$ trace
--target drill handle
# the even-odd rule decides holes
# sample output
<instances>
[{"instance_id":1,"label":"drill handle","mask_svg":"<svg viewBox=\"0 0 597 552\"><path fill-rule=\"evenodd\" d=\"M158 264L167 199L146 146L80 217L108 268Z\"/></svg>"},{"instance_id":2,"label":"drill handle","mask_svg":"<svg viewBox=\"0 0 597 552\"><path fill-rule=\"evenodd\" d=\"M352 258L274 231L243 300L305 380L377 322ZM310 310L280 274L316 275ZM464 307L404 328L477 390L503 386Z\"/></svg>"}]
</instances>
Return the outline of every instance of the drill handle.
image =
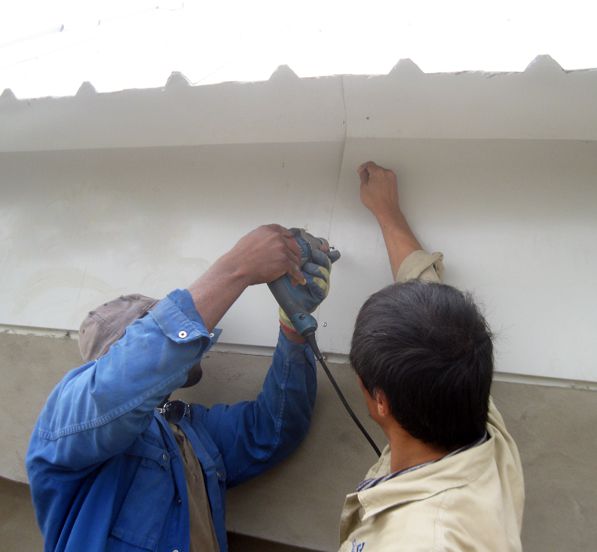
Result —
<instances>
[{"instance_id":1,"label":"drill handle","mask_svg":"<svg viewBox=\"0 0 597 552\"><path fill-rule=\"evenodd\" d=\"M317 320L310 314L305 312L303 307L297 301L294 297L296 291L292 285L289 277L285 275L268 284L269 288L280 307L283 309L298 333L304 336L310 333L314 333L317 328Z\"/></svg>"}]
</instances>

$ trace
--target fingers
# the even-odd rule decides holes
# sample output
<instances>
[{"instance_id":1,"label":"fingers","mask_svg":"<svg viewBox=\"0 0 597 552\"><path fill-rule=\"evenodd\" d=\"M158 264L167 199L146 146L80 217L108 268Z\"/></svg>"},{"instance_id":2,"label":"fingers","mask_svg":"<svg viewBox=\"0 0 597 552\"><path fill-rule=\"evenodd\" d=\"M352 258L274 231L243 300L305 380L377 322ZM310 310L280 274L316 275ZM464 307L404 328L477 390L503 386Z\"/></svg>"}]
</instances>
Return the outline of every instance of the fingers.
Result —
<instances>
[{"instance_id":1,"label":"fingers","mask_svg":"<svg viewBox=\"0 0 597 552\"><path fill-rule=\"evenodd\" d=\"M393 216L399 205L396 174L392 170L386 169L371 161L369 161L359 166L358 171L361 180L360 191L360 198L362 203L366 207L379 219L388 215Z\"/></svg>"},{"instance_id":2,"label":"fingers","mask_svg":"<svg viewBox=\"0 0 597 552\"><path fill-rule=\"evenodd\" d=\"M332 255L329 244L325 239L319 238L320 245L311 247L311 263L307 263L306 267L301 267L302 257L301 248L297 242L298 229L288 229L278 224L269 224L264 226L268 229L267 245L264 251L268 249L272 253L270 259L277 258L274 264L279 263L283 264L285 271L289 276L293 285L306 285L305 273L315 277L321 278L323 282L329 281L329 275L332 261L331 257L335 260L339 255Z\"/></svg>"},{"instance_id":3,"label":"fingers","mask_svg":"<svg viewBox=\"0 0 597 552\"><path fill-rule=\"evenodd\" d=\"M289 250L291 254L294 258L295 263L300 265L300 260L301 254L300 249L297 243L294 235L292 231L278 224L273 223L266 226L279 234L284 240L285 245Z\"/></svg>"},{"instance_id":4,"label":"fingers","mask_svg":"<svg viewBox=\"0 0 597 552\"><path fill-rule=\"evenodd\" d=\"M369 175L367 168L362 165L360 165L357 171L360 179L361 186L365 186L368 183Z\"/></svg>"},{"instance_id":5,"label":"fingers","mask_svg":"<svg viewBox=\"0 0 597 552\"><path fill-rule=\"evenodd\" d=\"M329 271L331 268L331 263L329 258L327 254L320 250L312 247L311 255L312 261L316 264L321 266L325 268Z\"/></svg>"},{"instance_id":6,"label":"fingers","mask_svg":"<svg viewBox=\"0 0 597 552\"><path fill-rule=\"evenodd\" d=\"M305 280L304 275L300 272L301 256L300 249L292 232L279 224L269 224L267 227L274 231L283 239L284 251L288 262L287 267L287 271L294 285L299 284L304 284Z\"/></svg>"},{"instance_id":7,"label":"fingers","mask_svg":"<svg viewBox=\"0 0 597 552\"><path fill-rule=\"evenodd\" d=\"M304 285L307 283L304 275L301 271L299 265L297 264L289 257L289 263L287 272L291 279L291 283L294 285Z\"/></svg>"},{"instance_id":8,"label":"fingers","mask_svg":"<svg viewBox=\"0 0 597 552\"><path fill-rule=\"evenodd\" d=\"M315 285L318 292L318 294L321 300L325 299L327 295L329 288L329 286L327 282L320 278L313 278L313 282Z\"/></svg>"},{"instance_id":9,"label":"fingers","mask_svg":"<svg viewBox=\"0 0 597 552\"><path fill-rule=\"evenodd\" d=\"M366 187L370 182L370 180L381 173L383 173L385 169L379 166L375 163L371 161L367 161L359 166L357 170L360 180L361 188Z\"/></svg>"},{"instance_id":10,"label":"fingers","mask_svg":"<svg viewBox=\"0 0 597 552\"><path fill-rule=\"evenodd\" d=\"M340 252L337 250L332 248L328 254L328 256L332 264L336 262L341 256Z\"/></svg>"},{"instance_id":11,"label":"fingers","mask_svg":"<svg viewBox=\"0 0 597 552\"><path fill-rule=\"evenodd\" d=\"M329 291L329 277L325 278L309 274L303 287L305 295L308 299L309 302L307 306L310 313L326 298Z\"/></svg>"},{"instance_id":12,"label":"fingers","mask_svg":"<svg viewBox=\"0 0 597 552\"><path fill-rule=\"evenodd\" d=\"M329 281L330 277L330 271L326 268L320 265L310 262L308 262L303 265L302 270L304 273L313 277L322 279L325 281Z\"/></svg>"},{"instance_id":13,"label":"fingers","mask_svg":"<svg viewBox=\"0 0 597 552\"><path fill-rule=\"evenodd\" d=\"M272 223L265 226L279 233L284 234L292 234L289 230L282 226L276 223Z\"/></svg>"},{"instance_id":14,"label":"fingers","mask_svg":"<svg viewBox=\"0 0 597 552\"><path fill-rule=\"evenodd\" d=\"M372 161L368 161L363 163L358 167L357 172L367 171L372 168L377 167L378 167L378 165Z\"/></svg>"},{"instance_id":15,"label":"fingers","mask_svg":"<svg viewBox=\"0 0 597 552\"><path fill-rule=\"evenodd\" d=\"M288 229L280 225L275 223L274 223L269 224L264 226L275 232L285 239L293 239L294 235L291 230Z\"/></svg>"},{"instance_id":16,"label":"fingers","mask_svg":"<svg viewBox=\"0 0 597 552\"><path fill-rule=\"evenodd\" d=\"M291 264L288 273L290 275L293 285L304 285L306 281L300 267L301 263L301 256L300 249L293 235L291 233L289 237L284 235L287 255Z\"/></svg>"},{"instance_id":17,"label":"fingers","mask_svg":"<svg viewBox=\"0 0 597 552\"><path fill-rule=\"evenodd\" d=\"M363 163L358 167L357 172L359 175L362 184L367 184L369 180L369 177L373 176L377 174L394 174L392 170L383 167L379 165L372 161L368 161Z\"/></svg>"},{"instance_id":18,"label":"fingers","mask_svg":"<svg viewBox=\"0 0 597 552\"><path fill-rule=\"evenodd\" d=\"M330 271L324 267L311 262L306 262L302 269L304 274L308 276L307 282L310 292L314 294L321 301L326 297L329 291Z\"/></svg>"},{"instance_id":19,"label":"fingers","mask_svg":"<svg viewBox=\"0 0 597 552\"><path fill-rule=\"evenodd\" d=\"M295 260L296 264L300 265L301 259L301 251L299 246L296 241L296 240L292 234L290 234L290 237L284 236L286 246L291 254Z\"/></svg>"},{"instance_id":20,"label":"fingers","mask_svg":"<svg viewBox=\"0 0 597 552\"><path fill-rule=\"evenodd\" d=\"M327 254L329 254L330 249L329 242L324 238L319 238L319 240L321 243L320 250Z\"/></svg>"},{"instance_id":21,"label":"fingers","mask_svg":"<svg viewBox=\"0 0 597 552\"><path fill-rule=\"evenodd\" d=\"M257 228L242 238L231 251L230 254L241 271L246 277L248 285L273 281L287 273L294 283L304 283L305 279L300 270L301 259L300 254L300 249L291 231L278 224L268 224Z\"/></svg>"}]
</instances>

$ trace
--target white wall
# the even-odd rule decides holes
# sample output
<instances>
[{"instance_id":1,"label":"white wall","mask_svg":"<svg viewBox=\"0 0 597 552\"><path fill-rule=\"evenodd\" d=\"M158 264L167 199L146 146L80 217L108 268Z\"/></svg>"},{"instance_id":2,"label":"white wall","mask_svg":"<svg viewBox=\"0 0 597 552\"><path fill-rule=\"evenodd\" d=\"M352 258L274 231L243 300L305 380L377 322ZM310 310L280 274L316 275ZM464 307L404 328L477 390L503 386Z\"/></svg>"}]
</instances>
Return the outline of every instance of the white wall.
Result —
<instances>
[{"instance_id":1,"label":"white wall","mask_svg":"<svg viewBox=\"0 0 597 552\"><path fill-rule=\"evenodd\" d=\"M597 381L597 360L590 346L597 327L597 300L592 285L597 279L597 102L597 72L566 73L543 57L522 74L423 75L413 64L402 63L387 77L337 77L299 80L288 69L276 73L269 82L192 88L175 78L167 88L97 95L86 86L76 98L18 102L5 93L0 103L0 214L4 223L0 230L0 324L75 330L88 309L118 294L136 291L159 297L173 287L186 286L251 227L268 222L304 227L330 239L344 256L334 269L331 295L318 314L320 347L329 352L347 353L355 312L369 294L392 281L382 239L373 218L359 203L355 166L368 158L398 170L402 203L425 247L446 253L446 282L471 290L482 304L497 335L498 370L510 373ZM224 343L272 346L277 310L265 287L247 291L222 322Z\"/></svg>"}]
</instances>

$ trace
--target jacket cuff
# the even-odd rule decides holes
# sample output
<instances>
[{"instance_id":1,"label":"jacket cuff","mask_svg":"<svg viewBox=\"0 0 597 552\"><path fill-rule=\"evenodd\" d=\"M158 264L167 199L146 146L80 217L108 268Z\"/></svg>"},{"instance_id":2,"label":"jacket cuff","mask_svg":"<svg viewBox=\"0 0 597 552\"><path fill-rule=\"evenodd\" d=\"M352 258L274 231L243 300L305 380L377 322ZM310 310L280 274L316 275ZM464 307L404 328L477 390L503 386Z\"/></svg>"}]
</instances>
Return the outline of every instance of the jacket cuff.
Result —
<instances>
[{"instance_id":1,"label":"jacket cuff","mask_svg":"<svg viewBox=\"0 0 597 552\"><path fill-rule=\"evenodd\" d=\"M307 361L315 365L315 358L313 352L306 342L304 343L296 343L287 338L283 331L280 328L277 347L277 350L283 353L288 360L299 361Z\"/></svg>"},{"instance_id":2,"label":"jacket cuff","mask_svg":"<svg viewBox=\"0 0 597 552\"><path fill-rule=\"evenodd\" d=\"M443 272L443 254L438 252L431 254L423 250L416 250L406 257L400 266L395 276L396 283L402 283L412 279L420 279L424 281L435 282L441 283Z\"/></svg>"},{"instance_id":3,"label":"jacket cuff","mask_svg":"<svg viewBox=\"0 0 597 552\"><path fill-rule=\"evenodd\" d=\"M208 331L202 318L195 308L191 295L186 289L178 289L169 293L167 297L161 300L149 313L166 336L172 341L178 343L185 343L202 340L205 347L205 352L211 348L218 340L221 330L216 328L212 333Z\"/></svg>"}]
</instances>

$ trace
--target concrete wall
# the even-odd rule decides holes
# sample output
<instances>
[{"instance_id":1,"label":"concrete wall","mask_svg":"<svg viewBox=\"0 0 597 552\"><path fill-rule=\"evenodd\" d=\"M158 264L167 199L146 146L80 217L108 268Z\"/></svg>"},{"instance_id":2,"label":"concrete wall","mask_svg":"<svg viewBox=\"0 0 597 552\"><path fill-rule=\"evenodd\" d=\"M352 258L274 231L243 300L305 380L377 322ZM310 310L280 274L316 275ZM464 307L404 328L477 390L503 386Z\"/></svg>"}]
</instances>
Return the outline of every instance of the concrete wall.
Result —
<instances>
[{"instance_id":1,"label":"concrete wall","mask_svg":"<svg viewBox=\"0 0 597 552\"><path fill-rule=\"evenodd\" d=\"M597 440L593 439L597 425L597 400L593 391L496 381L492 394L520 448L525 471L527 499L522 540L527 552L561 551L580 552L594 549L597 538L597 475L595 466ZM322 551L333 551L337 545L337 525L343 498L358 482L374 459L372 453L341 407L324 375L320 373L319 393L311 432L296 454L281 466L229 493L228 526L235 533ZM24 475L21 466L28 435L47 394L64 373L79 362L77 342L71 338L1 333L0 338L0 433L4 442L0 452L0 466L14 466L13 471L2 475L23 481ZM188 399L209 404L217 401L228 402L255 397L268 366L268 357L226 352L212 352L204 363L205 375L201 385L179 394ZM15 503L13 491L0 493L0 538L17 534L33 522L26 502ZM379 432L368 420L350 368L345 364L332 364L331 368L358 413L380 444L383 440ZM26 543L38 542L28 529Z\"/></svg>"}]
</instances>

